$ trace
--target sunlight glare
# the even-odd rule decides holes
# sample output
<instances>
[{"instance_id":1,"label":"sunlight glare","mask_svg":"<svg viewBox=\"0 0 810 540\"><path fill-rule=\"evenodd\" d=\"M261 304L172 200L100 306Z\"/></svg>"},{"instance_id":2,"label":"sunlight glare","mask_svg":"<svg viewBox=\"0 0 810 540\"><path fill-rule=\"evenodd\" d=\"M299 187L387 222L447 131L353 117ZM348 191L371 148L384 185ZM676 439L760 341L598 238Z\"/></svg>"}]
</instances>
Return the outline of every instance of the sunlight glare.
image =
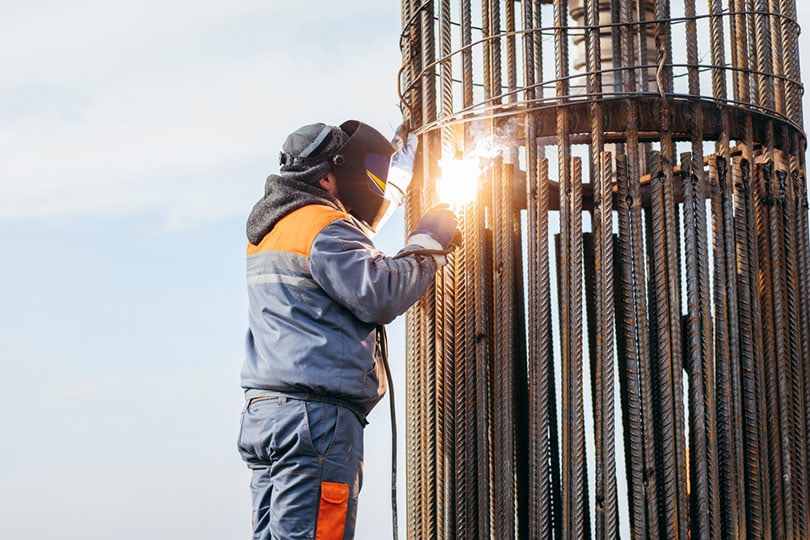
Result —
<instances>
[{"instance_id":1,"label":"sunlight glare","mask_svg":"<svg viewBox=\"0 0 810 540\"><path fill-rule=\"evenodd\" d=\"M442 171L441 177L437 179L436 185L439 202L447 203L456 210L466 204L472 203L476 198L481 170L479 159L475 158L461 159L454 158L450 159L441 158L438 164Z\"/></svg>"}]
</instances>

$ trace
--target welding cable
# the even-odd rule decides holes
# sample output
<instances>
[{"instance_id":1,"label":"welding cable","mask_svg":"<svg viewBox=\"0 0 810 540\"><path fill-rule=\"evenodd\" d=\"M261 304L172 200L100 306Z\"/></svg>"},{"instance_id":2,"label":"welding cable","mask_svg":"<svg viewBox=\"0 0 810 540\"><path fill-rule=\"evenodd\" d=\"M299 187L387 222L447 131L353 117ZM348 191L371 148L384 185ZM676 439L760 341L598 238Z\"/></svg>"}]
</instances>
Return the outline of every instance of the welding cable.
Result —
<instances>
[{"instance_id":1,"label":"welding cable","mask_svg":"<svg viewBox=\"0 0 810 540\"><path fill-rule=\"evenodd\" d=\"M396 489L397 469L397 439L395 398L392 374L388 360L388 346L387 337L384 325L378 325L377 330L383 363L387 380L389 396L390 418L392 439L391 444L391 495L392 525L393 539L398 540L397 487Z\"/></svg>"},{"instance_id":2,"label":"welding cable","mask_svg":"<svg viewBox=\"0 0 810 540\"><path fill-rule=\"evenodd\" d=\"M436 249L406 249L400 252L392 258L397 259L403 258L409 256L417 255L430 256L445 256L453 252L455 248L451 248L446 250Z\"/></svg>"}]
</instances>

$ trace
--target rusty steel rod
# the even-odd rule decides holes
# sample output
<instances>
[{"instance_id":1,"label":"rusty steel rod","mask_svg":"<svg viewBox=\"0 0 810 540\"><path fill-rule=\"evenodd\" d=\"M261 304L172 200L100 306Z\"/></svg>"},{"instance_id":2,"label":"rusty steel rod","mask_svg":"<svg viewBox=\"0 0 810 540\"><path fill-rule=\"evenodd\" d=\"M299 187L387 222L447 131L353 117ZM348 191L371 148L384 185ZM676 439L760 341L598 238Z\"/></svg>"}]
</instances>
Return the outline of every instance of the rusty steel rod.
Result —
<instances>
[{"instance_id":1,"label":"rusty steel rod","mask_svg":"<svg viewBox=\"0 0 810 540\"><path fill-rule=\"evenodd\" d=\"M653 251L651 281L654 286L655 302L650 303L657 334L657 361L651 365L656 369L656 393L659 398L652 403L656 409L657 429L656 437L658 445L657 458L660 497L663 508L661 524L661 531L675 538L682 538L686 533L686 509L683 505L685 494L685 482L681 484L685 469L682 435L677 428L683 421L683 415L679 416L676 401L681 401L682 391L680 383L681 364L680 343L680 326L672 327L673 311L678 314L680 295L669 286L676 281L678 254L671 251L674 247L672 237L676 234L671 183L667 183L667 177L662 167L660 155L655 155L651 162L651 221L648 231L651 236L650 246Z\"/></svg>"},{"instance_id":2,"label":"rusty steel rod","mask_svg":"<svg viewBox=\"0 0 810 540\"><path fill-rule=\"evenodd\" d=\"M804 371L803 377L804 395L805 449L806 453L805 470L810 472L810 364L810 319L810 302L808 284L808 273L810 269L810 260L808 260L808 220L807 215L808 205L803 143L795 136L794 141L794 152L791 156L791 164L795 174L793 176L796 194L796 208L798 219L797 227L798 231L797 244L799 277L797 276L798 295L800 299L801 316L800 314L802 351ZM810 502L810 479L807 479L805 498Z\"/></svg>"},{"instance_id":3,"label":"rusty steel rod","mask_svg":"<svg viewBox=\"0 0 810 540\"><path fill-rule=\"evenodd\" d=\"M765 457L761 452L762 447L759 410L758 379L756 375L760 355L755 336L759 328L757 322L756 283L752 281L753 274L751 270L755 259L755 240L751 225L753 221L752 210L753 205L750 164L744 157L735 163L733 170L735 181L735 231L737 262L737 277L740 311L740 359L742 379L742 404L745 448L746 512L746 527L752 537L763 538L770 534L765 505L765 492L767 484L762 474L761 465Z\"/></svg>"},{"instance_id":4,"label":"rusty steel rod","mask_svg":"<svg viewBox=\"0 0 810 540\"><path fill-rule=\"evenodd\" d=\"M807 530L806 469L805 427L804 414L803 362L800 340L801 324L797 292L798 264L797 257L796 234L795 196L790 168L790 159L784 162L785 169L777 171L781 188L784 193L782 216L783 220L782 226L785 263L785 298L788 330L787 335L788 340L789 378L788 383L792 400L790 407L790 414L792 425L791 444L793 455L793 472L794 530L798 532Z\"/></svg>"},{"instance_id":5,"label":"rusty steel rod","mask_svg":"<svg viewBox=\"0 0 810 540\"><path fill-rule=\"evenodd\" d=\"M493 389L499 404L494 413L493 457L495 461L495 525L505 539L514 538L515 508L515 456L514 432L515 422L514 399L513 360L515 354L513 329L515 320L514 305L514 287L513 264L514 252L512 240L512 190L501 189L501 185L508 184L511 179L507 168L497 162L492 181L493 223L494 310L501 315L494 327L495 364Z\"/></svg>"}]
</instances>

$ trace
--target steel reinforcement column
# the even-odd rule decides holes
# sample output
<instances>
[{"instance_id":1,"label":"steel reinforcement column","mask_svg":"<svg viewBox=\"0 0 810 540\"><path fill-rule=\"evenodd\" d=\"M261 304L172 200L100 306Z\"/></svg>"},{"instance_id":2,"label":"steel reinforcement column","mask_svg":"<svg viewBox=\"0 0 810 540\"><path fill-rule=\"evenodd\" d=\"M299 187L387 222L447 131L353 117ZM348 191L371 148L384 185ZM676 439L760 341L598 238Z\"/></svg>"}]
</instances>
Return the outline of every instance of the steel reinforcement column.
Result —
<instances>
[{"instance_id":1,"label":"steel reinforcement column","mask_svg":"<svg viewBox=\"0 0 810 540\"><path fill-rule=\"evenodd\" d=\"M407 194L406 224L411 229L426 210L441 200L454 205L464 239L437 277L433 289L407 316L407 530L414 539L807 538L810 520L810 258L806 168L795 0L481 0L402 0L400 90L403 116L420 140L415 179ZM464 164L463 186L447 192L454 164ZM472 198L457 200L454 195L472 190Z\"/></svg>"}]
</instances>

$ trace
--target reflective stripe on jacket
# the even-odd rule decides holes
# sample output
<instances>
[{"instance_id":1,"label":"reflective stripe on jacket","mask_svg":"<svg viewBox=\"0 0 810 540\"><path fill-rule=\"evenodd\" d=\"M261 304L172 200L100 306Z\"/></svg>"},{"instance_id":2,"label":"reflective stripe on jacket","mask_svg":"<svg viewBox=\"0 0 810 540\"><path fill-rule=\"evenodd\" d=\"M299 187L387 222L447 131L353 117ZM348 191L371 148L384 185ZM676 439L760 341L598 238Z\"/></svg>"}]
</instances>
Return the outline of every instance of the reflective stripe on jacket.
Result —
<instances>
[{"instance_id":1,"label":"reflective stripe on jacket","mask_svg":"<svg viewBox=\"0 0 810 540\"><path fill-rule=\"evenodd\" d=\"M321 395L348 401L367 414L385 393L385 379L376 327L391 321L419 299L431 282L436 271L436 263L431 257L411 256L394 259L379 251L347 213L322 205L307 205L285 215L257 245L249 244L247 250L247 277L249 308L249 329L247 335L246 356L241 375L243 388Z\"/></svg>"}]
</instances>

